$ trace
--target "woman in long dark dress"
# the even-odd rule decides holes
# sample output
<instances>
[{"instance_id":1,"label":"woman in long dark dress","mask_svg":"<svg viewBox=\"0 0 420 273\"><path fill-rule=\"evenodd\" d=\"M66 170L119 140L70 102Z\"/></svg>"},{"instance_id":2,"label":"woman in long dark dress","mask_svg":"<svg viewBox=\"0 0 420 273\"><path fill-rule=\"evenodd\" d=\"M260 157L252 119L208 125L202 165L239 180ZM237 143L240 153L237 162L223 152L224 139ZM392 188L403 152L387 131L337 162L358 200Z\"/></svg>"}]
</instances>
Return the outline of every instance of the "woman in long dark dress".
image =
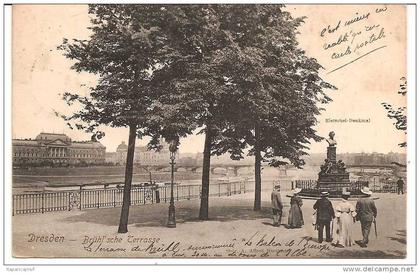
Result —
<instances>
[{"instance_id":1,"label":"woman in long dark dress","mask_svg":"<svg viewBox=\"0 0 420 273\"><path fill-rule=\"evenodd\" d=\"M291 198L290 203L291 207L289 212L288 221L288 227L291 228L300 228L304 223L303 216L301 208L303 204L302 200L298 195L298 193L302 190L298 188L297 188L293 190L293 195Z\"/></svg>"}]
</instances>

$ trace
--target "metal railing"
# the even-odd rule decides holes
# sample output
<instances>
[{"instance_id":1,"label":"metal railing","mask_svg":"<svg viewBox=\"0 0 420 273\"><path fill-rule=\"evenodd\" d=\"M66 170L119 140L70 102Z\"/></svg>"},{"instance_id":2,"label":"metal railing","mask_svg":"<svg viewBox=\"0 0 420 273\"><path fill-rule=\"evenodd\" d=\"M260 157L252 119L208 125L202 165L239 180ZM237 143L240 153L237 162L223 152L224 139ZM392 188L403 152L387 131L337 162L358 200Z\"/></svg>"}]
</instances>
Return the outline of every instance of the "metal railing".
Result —
<instances>
[{"instance_id":1,"label":"metal railing","mask_svg":"<svg viewBox=\"0 0 420 273\"><path fill-rule=\"evenodd\" d=\"M19 194L13 195L13 214L30 213L40 213L58 211L62 211L69 210L69 204L70 196L71 192L43 192L41 193L31 193Z\"/></svg>"},{"instance_id":2,"label":"metal railing","mask_svg":"<svg viewBox=\"0 0 420 273\"><path fill-rule=\"evenodd\" d=\"M12 215L36 213L42 213L58 211L68 211L76 209L80 210L98 208L121 207L123 202L123 188L106 188L102 189L86 189L48 192L39 192L18 194L14 194L12 200ZM133 187L131 190L131 196L130 205L140 205L164 202L169 202L170 198L170 186L166 185L159 187L148 186L144 187ZM243 181L224 183L210 184L209 191L209 196L214 197L229 196L246 192L246 182ZM177 201L183 200L198 199L201 195L201 185L174 185L174 199Z\"/></svg>"},{"instance_id":3,"label":"metal railing","mask_svg":"<svg viewBox=\"0 0 420 273\"><path fill-rule=\"evenodd\" d=\"M291 189L300 188L304 190L312 189L316 189L317 187L317 181L315 180L294 180L296 181L291 181Z\"/></svg>"},{"instance_id":4,"label":"metal railing","mask_svg":"<svg viewBox=\"0 0 420 273\"><path fill-rule=\"evenodd\" d=\"M398 189L396 183L388 183L373 181L362 181L357 180L357 181L350 181L350 187L348 190L352 191L359 190L366 186L370 188L373 192L384 193L396 193ZM316 180L296 180L291 182L291 189L298 188L305 190L318 190L318 185ZM343 187L339 184L337 184L336 191L341 191ZM335 189L331 189L331 185L330 184L330 191Z\"/></svg>"}]
</instances>

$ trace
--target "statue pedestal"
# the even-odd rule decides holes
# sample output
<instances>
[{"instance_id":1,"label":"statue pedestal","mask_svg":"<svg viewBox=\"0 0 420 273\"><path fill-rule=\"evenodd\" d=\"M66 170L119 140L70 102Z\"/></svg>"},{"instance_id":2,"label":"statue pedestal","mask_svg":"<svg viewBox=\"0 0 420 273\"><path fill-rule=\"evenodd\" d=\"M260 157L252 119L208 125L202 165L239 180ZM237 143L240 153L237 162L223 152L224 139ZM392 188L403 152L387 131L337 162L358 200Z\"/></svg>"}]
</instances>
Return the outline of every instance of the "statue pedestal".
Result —
<instances>
[{"instance_id":1,"label":"statue pedestal","mask_svg":"<svg viewBox=\"0 0 420 273\"><path fill-rule=\"evenodd\" d=\"M342 192L344 188L349 191L350 185L349 174L346 170L345 164L340 160L338 163L336 160L336 146L328 146L327 149L327 158L324 163L321 167L321 171L319 172L318 177L317 185L320 190L325 191L331 191L338 192L338 191Z\"/></svg>"},{"instance_id":2,"label":"statue pedestal","mask_svg":"<svg viewBox=\"0 0 420 273\"><path fill-rule=\"evenodd\" d=\"M318 188L322 191L343 191L343 188L349 190L350 186L351 186L349 178L349 174L350 173L347 172L343 173L319 173L317 184Z\"/></svg>"},{"instance_id":3,"label":"statue pedestal","mask_svg":"<svg viewBox=\"0 0 420 273\"><path fill-rule=\"evenodd\" d=\"M341 197L344 191L350 192L353 197L366 197L360 190L360 183L351 183L349 177L349 172L347 172L345 164L339 159L337 163L336 148L337 143L334 139L335 133L330 131L330 137L327 141L329 145L327 148L327 157L321 166L317 181L296 181L295 186L298 185L302 188L300 195L310 197L320 196L323 191L328 191L331 197L337 198Z\"/></svg>"},{"instance_id":4,"label":"statue pedestal","mask_svg":"<svg viewBox=\"0 0 420 273\"><path fill-rule=\"evenodd\" d=\"M328 147L327 148L327 159L332 162L336 162L336 147L334 146L330 146Z\"/></svg>"}]
</instances>

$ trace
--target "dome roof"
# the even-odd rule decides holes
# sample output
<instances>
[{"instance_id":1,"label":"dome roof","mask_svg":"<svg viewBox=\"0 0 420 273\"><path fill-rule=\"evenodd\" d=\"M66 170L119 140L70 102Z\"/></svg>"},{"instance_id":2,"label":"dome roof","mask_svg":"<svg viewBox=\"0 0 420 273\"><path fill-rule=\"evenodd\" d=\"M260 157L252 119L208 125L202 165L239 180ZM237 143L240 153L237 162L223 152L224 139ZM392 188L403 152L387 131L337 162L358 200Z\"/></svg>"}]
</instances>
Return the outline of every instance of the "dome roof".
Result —
<instances>
[{"instance_id":1,"label":"dome roof","mask_svg":"<svg viewBox=\"0 0 420 273\"><path fill-rule=\"evenodd\" d=\"M48 133L41 132L36 138L36 140L41 141L52 141L58 139L59 139L64 142L71 142L71 138L64 134Z\"/></svg>"},{"instance_id":2,"label":"dome roof","mask_svg":"<svg viewBox=\"0 0 420 273\"><path fill-rule=\"evenodd\" d=\"M118 145L117 150L128 149L128 146L126 145L124 141L122 143Z\"/></svg>"}]
</instances>

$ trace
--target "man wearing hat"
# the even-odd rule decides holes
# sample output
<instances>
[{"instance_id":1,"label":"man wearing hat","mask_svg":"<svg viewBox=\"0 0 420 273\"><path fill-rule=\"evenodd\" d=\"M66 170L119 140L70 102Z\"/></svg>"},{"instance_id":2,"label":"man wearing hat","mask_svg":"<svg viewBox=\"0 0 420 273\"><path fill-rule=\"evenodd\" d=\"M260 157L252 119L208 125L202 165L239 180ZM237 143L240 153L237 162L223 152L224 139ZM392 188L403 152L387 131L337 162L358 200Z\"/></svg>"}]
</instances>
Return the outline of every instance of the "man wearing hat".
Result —
<instances>
[{"instance_id":1,"label":"man wearing hat","mask_svg":"<svg viewBox=\"0 0 420 273\"><path fill-rule=\"evenodd\" d=\"M368 187L363 187L361 190L362 193L369 196L364 198L359 198L356 204L356 211L357 215L356 219L360 221L363 238L363 240L359 241L355 241L362 247L367 247L369 240L369 235L371 226L373 222L377 215L377 210L374 201L370 196L372 195L372 191L370 191Z\"/></svg>"},{"instance_id":2,"label":"man wearing hat","mask_svg":"<svg viewBox=\"0 0 420 273\"><path fill-rule=\"evenodd\" d=\"M282 204L280 190L280 185L276 185L271 195L271 202L273 214L273 226L277 226L276 227L280 226L282 214L283 205Z\"/></svg>"},{"instance_id":3,"label":"man wearing hat","mask_svg":"<svg viewBox=\"0 0 420 273\"><path fill-rule=\"evenodd\" d=\"M316 217L316 223L318 230L318 242L321 243L323 242L323 232L325 226L326 234L326 239L327 243L332 241L330 228L330 224L332 220L335 216L334 215L334 210L332 204L327 197L329 196L329 192L323 191L325 192L321 192L321 199L318 199L315 203L313 207L317 212Z\"/></svg>"}]
</instances>

